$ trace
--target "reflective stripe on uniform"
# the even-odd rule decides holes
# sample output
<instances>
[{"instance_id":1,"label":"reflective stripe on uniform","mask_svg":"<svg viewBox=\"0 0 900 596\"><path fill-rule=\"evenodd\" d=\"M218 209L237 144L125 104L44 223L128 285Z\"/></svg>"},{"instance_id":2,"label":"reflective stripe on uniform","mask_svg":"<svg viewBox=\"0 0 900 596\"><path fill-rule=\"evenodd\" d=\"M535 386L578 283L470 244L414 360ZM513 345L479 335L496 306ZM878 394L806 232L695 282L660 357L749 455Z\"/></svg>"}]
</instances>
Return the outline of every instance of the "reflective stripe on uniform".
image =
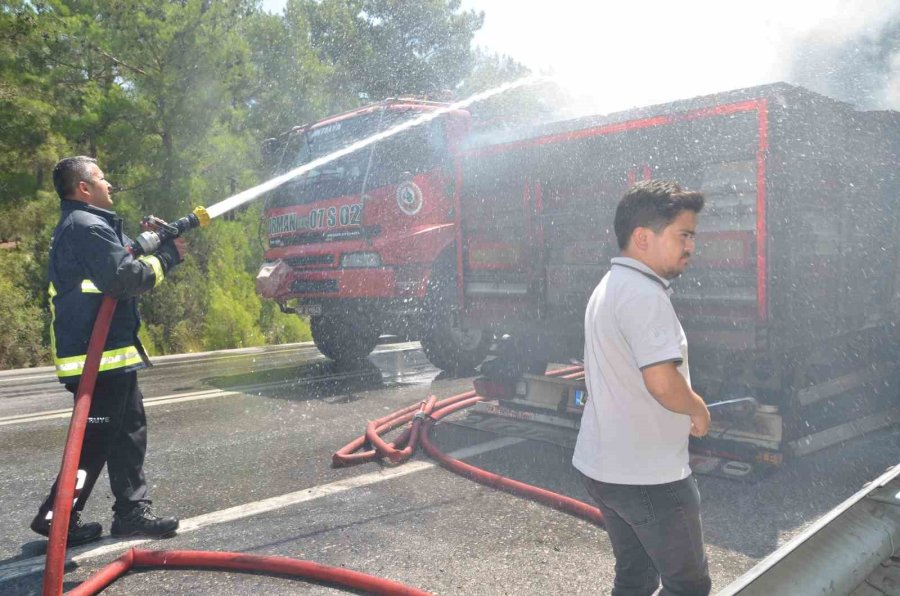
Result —
<instances>
[{"instance_id":1,"label":"reflective stripe on uniform","mask_svg":"<svg viewBox=\"0 0 900 596\"><path fill-rule=\"evenodd\" d=\"M104 351L100 363L99 371L102 372L131 366L142 363L143 361L136 347L132 345L122 348ZM55 359L57 374L61 378L81 375L86 361L86 355L75 356Z\"/></svg>"},{"instance_id":2,"label":"reflective stripe on uniform","mask_svg":"<svg viewBox=\"0 0 900 596\"><path fill-rule=\"evenodd\" d=\"M102 293L90 279L86 279L81 282L81 289L82 293Z\"/></svg>"},{"instance_id":3,"label":"reflective stripe on uniform","mask_svg":"<svg viewBox=\"0 0 900 596\"><path fill-rule=\"evenodd\" d=\"M55 316L56 318L54 299L57 295L57 292L53 283L51 281L48 288L49 300L48 300L51 313L50 333L51 353L55 358L57 353L56 349L55 330Z\"/></svg>"},{"instance_id":4,"label":"reflective stripe on uniform","mask_svg":"<svg viewBox=\"0 0 900 596\"><path fill-rule=\"evenodd\" d=\"M155 287L162 282L165 276L162 264L158 257L154 255L147 255L139 257L139 260L150 266L154 272L155 278L154 287Z\"/></svg>"}]
</instances>

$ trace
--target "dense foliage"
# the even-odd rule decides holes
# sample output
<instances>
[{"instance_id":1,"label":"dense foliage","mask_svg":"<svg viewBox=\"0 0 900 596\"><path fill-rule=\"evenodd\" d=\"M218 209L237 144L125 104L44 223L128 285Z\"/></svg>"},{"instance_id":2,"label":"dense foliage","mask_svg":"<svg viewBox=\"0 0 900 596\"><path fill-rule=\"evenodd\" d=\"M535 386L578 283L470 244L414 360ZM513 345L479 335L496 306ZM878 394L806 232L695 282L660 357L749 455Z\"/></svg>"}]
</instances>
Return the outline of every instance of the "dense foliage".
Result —
<instances>
[{"instance_id":1,"label":"dense foliage","mask_svg":"<svg viewBox=\"0 0 900 596\"><path fill-rule=\"evenodd\" d=\"M79 153L96 157L115 189L113 199L130 235L136 235L140 216L151 213L167 219L183 216L195 205L208 205L266 179L259 152L260 142L298 124L389 96L478 90L521 72L521 65L471 50L471 38L482 22L482 14L460 10L460 0L288 0L284 14L268 14L253 0L0 0L0 243L0 369L49 363L46 276L48 240L58 216L58 204L49 175L58 158ZM256 204L189 237L189 257L164 285L142 299L145 344L155 353L210 350L308 339L307 322L281 313L276 305L255 295L253 280L263 254L257 240L261 205Z\"/></svg>"}]
</instances>

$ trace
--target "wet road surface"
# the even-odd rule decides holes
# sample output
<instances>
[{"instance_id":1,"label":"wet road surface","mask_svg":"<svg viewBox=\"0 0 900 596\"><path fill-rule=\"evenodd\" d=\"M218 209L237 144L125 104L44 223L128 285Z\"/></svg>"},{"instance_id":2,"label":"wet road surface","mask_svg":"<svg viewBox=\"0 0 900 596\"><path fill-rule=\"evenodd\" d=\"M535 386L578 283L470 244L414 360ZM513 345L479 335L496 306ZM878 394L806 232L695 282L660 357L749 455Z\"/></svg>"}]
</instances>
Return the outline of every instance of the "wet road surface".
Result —
<instances>
[{"instance_id":1,"label":"wet road surface","mask_svg":"<svg viewBox=\"0 0 900 596\"><path fill-rule=\"evenodd\" d=\"M362 433L367 422L435 394L443 398L471 388L471 377L449 378L430 366L417 344L384 345L363 364L342 368L321 357L312 345L166 360L141 375L150 426L146 470L156 510L182 518L182 532L175 538L138 544L142 548L234 551L301 558L391 578L438 594L608 594L613 578L613 556L603 530L575 517L473 483L436 466L422 453L400 467L372 464L333 470L331 453ZM700 476L707 547L715 590L723 586L900 459L900 433L895 428L814 454L753 485ZM44 370L0 374L0 536L0 594L40 594L45 541L26 528L59 466L72 400ZM511 440L452 424L452 417L432 432L435 444L473 464L581 499L588 499L569 463L572 451L546 443ZM134 572L114 583L105 594L333 594L341 590L286 578L191 570ZM66 574L66 589L72 588L134 544L108 539L68 550L75 562ZM85 515L109 528L111 497L105 475L97 484Z\"/></svg>"}]
</instances>

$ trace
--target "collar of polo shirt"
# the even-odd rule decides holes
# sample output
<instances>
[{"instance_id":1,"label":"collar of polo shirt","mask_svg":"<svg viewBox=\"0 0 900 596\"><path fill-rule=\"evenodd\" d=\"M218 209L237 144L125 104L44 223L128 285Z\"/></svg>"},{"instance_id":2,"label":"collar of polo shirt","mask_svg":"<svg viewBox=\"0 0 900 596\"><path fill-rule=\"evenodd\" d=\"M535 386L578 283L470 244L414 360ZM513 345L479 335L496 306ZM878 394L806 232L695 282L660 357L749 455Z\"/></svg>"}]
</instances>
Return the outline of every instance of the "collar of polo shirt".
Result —
<instances>
[{"instance_id":1,"label":"collar of polo shirt","mask_svg":"<svg viewBox=\"0 0 900 596\"><path fill-rule=\"evenodd\" d=\"M634 270L645 275L654 281L661 284L664 290L671 291L671 281L664 278L655 273L652 269L642 262L636 259L629 257L616 257L611 259L612 266L620 266Z\"/></svg>"}]
</instances>

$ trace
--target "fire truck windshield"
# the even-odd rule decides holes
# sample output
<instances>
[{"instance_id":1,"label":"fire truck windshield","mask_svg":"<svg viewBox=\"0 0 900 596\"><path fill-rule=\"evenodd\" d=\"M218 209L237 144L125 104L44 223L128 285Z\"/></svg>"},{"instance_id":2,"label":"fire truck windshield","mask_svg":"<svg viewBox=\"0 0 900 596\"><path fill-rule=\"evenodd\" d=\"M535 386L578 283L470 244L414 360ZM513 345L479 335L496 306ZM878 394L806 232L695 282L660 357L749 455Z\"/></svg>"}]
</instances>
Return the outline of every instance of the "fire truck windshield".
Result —
<instances>
[{"instance_id":1,"label":"fire truck windshield","mask_svg":"<svg viewBox=\"0 0 900 596\"><path fill-rule=\"evenodd\" d=\"M374 188L399 183L407 173L414 174L429 170L441 162L446 151L442 119L438 119L410 129L326 164L292 180L273 192L268 201L269 208L306 204L335 197L360 194ZM283 173L417 116L418 111L407 109L402 111L384 110L317 126L298 134L291 135L275 156L279 163L277 173Z\"/></svg>"}]
</instances>

